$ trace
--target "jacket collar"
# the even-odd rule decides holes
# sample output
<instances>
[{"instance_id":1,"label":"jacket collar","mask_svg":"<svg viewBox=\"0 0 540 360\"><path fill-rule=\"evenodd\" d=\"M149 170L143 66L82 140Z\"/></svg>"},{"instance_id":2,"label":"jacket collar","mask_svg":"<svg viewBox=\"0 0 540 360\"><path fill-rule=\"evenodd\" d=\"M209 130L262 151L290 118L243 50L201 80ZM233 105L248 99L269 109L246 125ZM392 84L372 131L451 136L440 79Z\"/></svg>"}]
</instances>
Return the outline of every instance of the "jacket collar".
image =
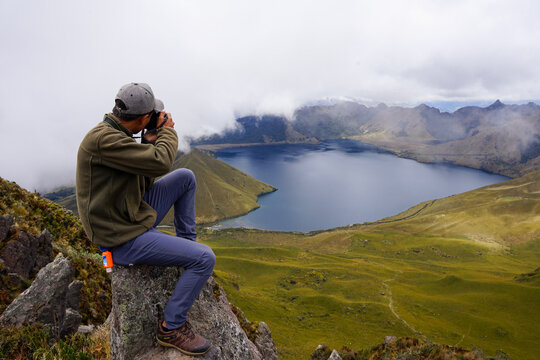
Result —
<instances>
[{"instance_id":1,"label":"jacket collar","mask_svg":"<svg viewBox=\"0 0 540 360\"><path fill-rule=\"evenodd\" d=\"M123 125L119 119L114 115L111 113L107 113L104 117L103 121L105 122L112 127L125 133L130 137L133 137L133 133Z\"/></svg>"}]
</instances>

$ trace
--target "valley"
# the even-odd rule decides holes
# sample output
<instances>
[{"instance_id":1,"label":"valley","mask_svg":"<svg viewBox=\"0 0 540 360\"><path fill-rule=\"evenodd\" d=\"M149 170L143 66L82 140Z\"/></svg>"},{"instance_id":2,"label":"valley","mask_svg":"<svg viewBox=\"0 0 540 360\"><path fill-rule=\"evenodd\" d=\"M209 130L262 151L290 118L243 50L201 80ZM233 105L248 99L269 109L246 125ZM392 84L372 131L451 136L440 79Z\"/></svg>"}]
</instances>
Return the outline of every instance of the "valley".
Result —
<instances>
[{"instance_id":1,"label":"valley","mask_svg":"<svg viewBox=\"0 0 540 360\"><path fill-rule=\"evenodd\" d=\"M212 1L96 1L6 1L0 1L3 85L0 98L0 122L5 133L0 164L0 360L540 360L540 1Z\"/></svg>"},{"instance_id":2,"label":"valley","mask_svg":"<svg viewBox=\"0 0 540 360\"><path fill-rule=\"evenodd\" d=\"M421 204L393 217L371 223L305 234L265 231L250 229L226 229L218 231L203 231L200 236L201 241L211 246L217 255L216 278L224 286L231 301L241 307L250 319L268 322L283 359L305 358L317 345L323 343L333 348L344 346L355 349L368 348L388 335L421 337L430 341L469 348L478 347L491 357L500 349L515 359L533 359L540 350L536 335L540 329L540 312L536 305L540 300L540 275L538 271L540 255L540 175L537 171L523 177L454 196Z\"/></svg>"},{"instance_id":3,"label":"valley","mask_svg":"<svg viewBox=\"0 0 540 360\"><path fill-rule=\"evenodd\" d=\"M540 301L540 222L538 218L540 202L540 177L537 171L525 176L453 196L421 203L397 215L373 222L304 234L247 229L199 230L199 240L213 248L218 258L214 272L215 279L225 288L230 302L240 307L251 321L264 321L269 325L281 359L307 358L322 342L332 348L368 349L388 335L417 337L426 341L479 349L491 357L500 349L515 359L533 359L540 350L536 335L539 331L540 315L537 305ZM81 241L71 241L54 216L47 215L48 223L58 227L61 238L53 247L65 252L80 265L79 276L92 290L107 282L94 250L88 245L79 225L75 225ZM17 223L38 234L48 224L39 223L39 211L63 213L32 194L27 193L4 181L2 214L12 214ZM85 321L104 319L110 299L103 291L85 292L88 301L83 314Z\"/></svg>"},{"instance_id":4,"label":"valley","mask_svg":"<svg viewBox=\"0 0 540 360\"><path fill-rule=\"evenodd\" d=\"M442 134L428 136L418 127L410 127L416 120L405 121L401 130L375 129L360 134L351 130L343 131L343 123L355 125L353 117L341 116L326 129L335 136L359 139L402 156L420 160L449 162L506 174L514 179L447 197L421 202L398 214L370 222L305 233L239 229L214 230L200 225L198 239L212 248L218 257L213 276L225 289L230 302L238 306L250 320L267 322L282 359L307 358L320 343L333 348L369 349L389 335L417 337L426 342L440 343L478 350L487 356L494 356L499 349L514 359L535 359L540 350L536 335L540 330L540 223L540 178L534 141L524 151L501 153L502 146L512 139L507 137L483 137L482 145L472 140L488 129L477 124L466 138L441 140ZM195 150L189 155L178 154L174 167L190 167L200 179L197 202L200 223L245 213L256 207L257 195L276 190L219 161L205 152ZM103 274L92 281L90 264L96 260L87 249L62 242L54 248L85 260L79 276L94 288L103 280ZM278 131L267 137L254 137L244 143L301 142L317 142L316 133L284 126L282 133L293 138L281 137ZM84 314L86 321L103 318L108 298L86 297L102 307L98 317L89 311ZM498 105L488 110L471 109L481 124L483 112L523 111ZM21 219L33 210L20 210L21 199L12 207L3 207L3 213L15 214ZM456 154L461 154L470 163L459 163ZM245 138L237 137L231 144L241 144ZM216 140L209 146L228 147ZM414 108L416 113L432 110ZM60 195L71 196L63 189ZM536 111L532 104L528 110Z\"/></svg>"},{"instance_id":5,"label":"valley","mask_svg":"<svg viewBox=\"0 0 540 360\"><path fill-rule=\"evenodd\" d=\"M540 245L538 240L528 244L512 247L511 252L497 249L459 238L377 232L373 233L345 230L335 230L311 236L243 230L223 230L218 232L201 234L201 241L211 246L217 255L216 278L225 287L230 301L242 308L248 318L269 324L282 359L305 358L317 345L323 343L338 349L345 345L354 349L368 348L388 335L422 337L434 342L471 348L474 344L492 356L499 348L518 359L532 359L539 350L535 335L538 331L540 290L537 275L526 281L518 281L520 274L531 273L538 265Z\"/></svg>"}]
</instances>

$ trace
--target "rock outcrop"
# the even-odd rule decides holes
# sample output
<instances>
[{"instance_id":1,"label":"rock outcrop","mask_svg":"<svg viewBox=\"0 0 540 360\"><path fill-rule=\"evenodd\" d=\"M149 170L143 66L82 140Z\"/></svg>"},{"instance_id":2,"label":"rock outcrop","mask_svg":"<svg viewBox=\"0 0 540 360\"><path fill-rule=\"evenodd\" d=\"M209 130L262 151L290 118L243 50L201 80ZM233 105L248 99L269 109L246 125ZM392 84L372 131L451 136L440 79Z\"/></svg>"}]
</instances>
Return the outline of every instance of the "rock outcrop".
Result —
<instances>
[{"instance_id":1,"label":"rock outcrop","mask_svg":"<svg viewBox=\"0 0 540 360\"><path fill-rule=\"evenodd\" d=\"M43 267L53 260L52 236L46 229L38 236L22 231L13 230L14 233L10 240L4 244L0 257L4 263L4 271L18 277L27 279L31 277L39 271ZM0 243L5 242L12 228L13 218L9 216L4 217L0 217Z\"/></svg>"},{"instance_id":2,"label":"rock outcrop","mask_svg":"<svg viewBox=\"0 0 540 360\"><path fill-rule=\"evenodd\" d=\"M325 345L323 344L319 344L311 356L309 360L326 360L329 358L333 351Z\"/></svg>"},{"instance_id":3,"label":"rock outcrop","mask_svg":"<svg viewBox=\"0 0 540 360\"><path fill-rule=\"evenodd\" d=\"M503 359L510 359L510 357L499 349L494 357L485 356L480 349L467 350L459 347L433 343L430 341L406 337L398 338L394 336L386 336L384 343L374 346L369 349L354 351L344 346L340 351L332 350L325 345L319 345L311 356L310 360L330 360L353 359L366 359L375 360L398 359L430 360L434 359L463 359L474 360Z\"/></svg>"},{"instance_id":4,"label":"rock outcrop","mask_svg":"<svg viewBox=\"0 0 540 360\"><path fill-rule=\"evenodd\" d=\"M70 261L60 253L54 260L39 271L31 286L18 296L6 309L0 317L0 324L7 326L21 326L36 323L41 323L50 332L51 336L58 338L62 335L67 335L75 332L80 324L81 318L76 309L69 307L72 302L77 301L77 309L79 300L68 301L68 293L80 300L80 295L76 294L76 290L80 291L80 287L77 282L71 283L73 269Z\"/></svg>"},{"instance_id":5,"label":"rock outcrop","mask_svg":"<svg viewBox=\"0 0 540 360\"><path fill-rule=\"evenodd\" d=\"M261 353L264 360L278 360L277 348L271 334L270 330L268 326L265 322L259 322L257 329L257 336L255 339L255 344Z\"/></svg>"},{"instance_id":6,"label":"rock outcrop","mask_svg":"<svg viewBox=\"0 0 540 360\"><path fill-rule=\"evenodd\" d=\"M141 360L158 359L192 359L174 349L162 347L156 344L155 338L158 323L162 318L163 311L182 271L182 268L149 266L141 265L126 267L115 265L112 275L112 290L113 300L111 316L111 359L137 359ZM260 334L267 339L250 341L231 309L224 291L211 277L205 285L188 314L189 319L195 330L212 342L212 346L208 353L195 359L267 359L266 354L277 353L275 346L271 349L272 340L269 329L262 324Z\"/></svg>"},{"instance_id":7,"label":"rock outcrop","mask_svg":"<svg viewBox=\"0 0 540 360\"><path fill-rule=\"evenodd\" d=\"M10 228L13 224L13 217L9 216L0 216L0 242L2 242L7 238Z\"/></svg>"},{"instance_id":8,"label":"rock outcrop","mask_svg":"<svg viewBox=\"0 0 540 360\"><path fill-rule=\"evenodd\" d=\"M333 350L329 358L327 359L330 360L342 360L342 358L337 351L338 350Z\"/></svg>"}]
</instances>

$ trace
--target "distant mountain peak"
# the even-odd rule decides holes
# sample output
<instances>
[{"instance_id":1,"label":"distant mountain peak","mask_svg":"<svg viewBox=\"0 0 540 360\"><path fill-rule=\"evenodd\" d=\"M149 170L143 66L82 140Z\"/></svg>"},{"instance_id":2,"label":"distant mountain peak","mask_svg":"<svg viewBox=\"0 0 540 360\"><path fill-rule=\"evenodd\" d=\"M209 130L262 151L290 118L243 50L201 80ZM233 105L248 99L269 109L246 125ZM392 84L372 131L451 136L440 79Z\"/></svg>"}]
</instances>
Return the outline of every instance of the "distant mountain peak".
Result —
<instances>
[{"instance_id":1,"label":"distant mountain peak","mask_svg":"<svg viewBox=\"0 0 540 360\"><path fill-rule=\"evenodd\" d=\"M501 108L505 106L498 98L495 102L487 107L485 108L488 110L495 110Z\"/></svg>"}]
</instances>

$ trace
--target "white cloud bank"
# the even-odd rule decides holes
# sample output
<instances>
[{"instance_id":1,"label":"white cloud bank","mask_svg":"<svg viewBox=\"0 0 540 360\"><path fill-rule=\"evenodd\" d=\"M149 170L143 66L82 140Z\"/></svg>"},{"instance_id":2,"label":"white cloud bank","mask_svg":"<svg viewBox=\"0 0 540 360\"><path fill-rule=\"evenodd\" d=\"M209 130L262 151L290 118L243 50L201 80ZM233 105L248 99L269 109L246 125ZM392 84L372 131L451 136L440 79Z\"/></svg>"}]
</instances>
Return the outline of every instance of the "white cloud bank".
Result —
<instances>
[{"instance_id":1,"label":"white cloud bank","mask_svg":"<svg viewBox=\"0 0 540 360\"><path fill-rule=\"evenodd\" d=\"M0 72L3 83L0 89L0 127L4 132L0 144L0 176L17 182L28 189L47 189L73 180L77 148L84 134L112 108L114 96L121 85L133 81L148 82L173 115L180 134L197 135L220 130L233 123L235 115L266 111L290 115L296 106L318 98L341 96L390 103L415 103L423 101L470 101L500 98L504 101L540 98L540 23L537 19L540 7L537 1L254 1L26 1L5 0L0 3Z\"/></svg>"}]
</instances>

